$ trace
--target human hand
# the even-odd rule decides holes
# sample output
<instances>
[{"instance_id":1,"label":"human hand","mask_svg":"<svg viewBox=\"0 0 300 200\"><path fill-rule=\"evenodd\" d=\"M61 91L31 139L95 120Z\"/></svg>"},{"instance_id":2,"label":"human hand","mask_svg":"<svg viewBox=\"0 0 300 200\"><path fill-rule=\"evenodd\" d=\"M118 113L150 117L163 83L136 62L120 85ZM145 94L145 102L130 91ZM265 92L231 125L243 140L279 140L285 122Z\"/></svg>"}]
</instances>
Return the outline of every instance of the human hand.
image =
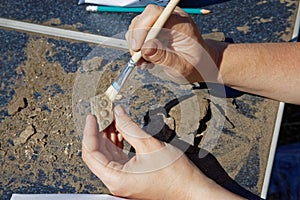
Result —
<instances>
[{"instance_id":1,"label":"human hand","mask_svg":"<svg viewBox=\"0 0 300 200\"><path fill-rule=\"evenodd\" d=\"M217 82L218 71L217 64L219 61L218 52L216 48L210 46L211 43L205 43L198 28L189 15L178 7L174 11L165 24L164 29L162 29L156 39L145 41L148 32L164 8L154 5L148 5L143 13L134 18L131 23L128 31L126 35L130 50L132 54L137 51L141 50L143 58L138 63L137 65L150 67L154 64L162 66L167 74L169 75L170 79L180 84L183 84L197 82Z\"/></svg>"},{"instance_id":2,"label":"human hand","mask_svg":"<svg viewBox=\"0 0 300 200\"><path fill-rule=\"evenodd\" d=\"M115 111L115 124L110 127L100 134L97 129L96 119L92 116L88 116L84 132L82 148L82 153L83 159L94 174L98 176L108 188L112 194L119 196L140 199L173 199L168 195L177 193L185 197L188 187L179 188L183 184L178 181L184 179L181 181L189 182L192 175L198 171L182 154L178 149L159 141L147 134L141 129L127 116L122 108L117 107ZM133 158L129 159L122 150L121 142L123 137L135 148L136 154ZM188 172L180 174L178 173L186 168Z\"/></svg>"},{"instance_id":3,"label":"human hand","mask_svg":"<svg viewBox=\"0 0 300 200\"><path fill-rule=\"evenodd\" d=\"M224 195L221 187L207 177L192 163L187 158L179 149L158 140L149 135L140 128L129 118L121 107L117 106L115 110L115 123L102 132L98 133L96 118L90 115L87 118L82 144L82 156L84 161L94 174L99 177L108 188L113 195L137 199L199 199L199 193L203 199L211 198L213 193L220 194L223 200ZM129 159L122 149L123 145L122 143L123 137L135 148L136 155Z\"/></svg>"}]
</instances>

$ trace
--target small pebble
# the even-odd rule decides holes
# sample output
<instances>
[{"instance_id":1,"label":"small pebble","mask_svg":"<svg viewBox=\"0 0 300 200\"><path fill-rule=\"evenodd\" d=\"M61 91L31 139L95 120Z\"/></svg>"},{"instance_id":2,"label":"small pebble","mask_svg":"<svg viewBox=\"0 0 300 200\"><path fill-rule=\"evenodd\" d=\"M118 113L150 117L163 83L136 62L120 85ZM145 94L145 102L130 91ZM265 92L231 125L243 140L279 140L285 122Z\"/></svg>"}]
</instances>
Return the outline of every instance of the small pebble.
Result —
<instances>
[{"instance_id":1,"label":"small pebble","mask_svg":"<svg viewBox=\"0 0 300 200\"><path fill-rule=\"evenodd\" d=\"M21 133L19 137L14 140L14 144L17 145L21 144L25 144L30 137L36 133L36 132L33 126L32 125L28 125L30 126L27 126L25 130L22 132Z\"/></svg>"}]
</instances>

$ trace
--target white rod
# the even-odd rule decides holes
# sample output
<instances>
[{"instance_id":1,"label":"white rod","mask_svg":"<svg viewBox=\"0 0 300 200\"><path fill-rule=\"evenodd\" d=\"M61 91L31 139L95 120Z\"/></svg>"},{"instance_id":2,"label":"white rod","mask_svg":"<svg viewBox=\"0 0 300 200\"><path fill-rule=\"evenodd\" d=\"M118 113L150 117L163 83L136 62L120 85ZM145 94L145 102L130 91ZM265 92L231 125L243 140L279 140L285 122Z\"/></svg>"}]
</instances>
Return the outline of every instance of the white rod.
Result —
<instances>
[{"instance_id":1,"label":"white rod","mask_svg":"<svg viewBox=\"0 0 300 200\"><path fill-rule=\"evenodd\" d=\"M298 1L298 9L295 23L293 33L292 39L298 38L299 37L298 33L299 35L300 25L300 4Z\"/></svg>"},{"instance_id":2,"label":"white rod","mask_svg":"<svg viewBox=\"0 0 300 200\"><path fill-rule=\"evenodd\" d=\"M268 163L266 168L264 180L261 194L261 198L266 199L270 181L272 169L273 167L274 159L277 145L279 133L281 125L282 117L284 110L284 106L286 105L282 102L280 102L274 129L272 141L271 146L269 153ZM296 43L297 39L299 36L300 15L300 3L298 3L298 7L297 14L292 37L292 41Z\"/></svg>"},{"instance_id":3,"label":"white rod","mask_svg":"<svg viewBox=\"0 0 300 200\"><path fill-rule=\"evenodd\" d=\"M115 48L123 50L128 50L127 44L125 40L110 37L106 37L98 35L69 30L41 25L13 20L2 18L0 18L0 27L4 27L7 28L20 30L25 31L42 34L50 36L58 37L62 38L69 39L91 43L103 45L103 46Z\"/></svg>"},{"instance_id":4,"label":"white rod","mask_svg":"<svg viewBox=\"0 0 300 200\"><path fill-rule=\"evenodd\" d=\"M275 155L278 139L279 134L280 130L283 113L285 104L286 103L280 102L275 123L275 125L272 138L267 165L265 173L264 180L261 193L261 198L266 199L269 185L272 169Z\"/></svg>"}]
</instances>

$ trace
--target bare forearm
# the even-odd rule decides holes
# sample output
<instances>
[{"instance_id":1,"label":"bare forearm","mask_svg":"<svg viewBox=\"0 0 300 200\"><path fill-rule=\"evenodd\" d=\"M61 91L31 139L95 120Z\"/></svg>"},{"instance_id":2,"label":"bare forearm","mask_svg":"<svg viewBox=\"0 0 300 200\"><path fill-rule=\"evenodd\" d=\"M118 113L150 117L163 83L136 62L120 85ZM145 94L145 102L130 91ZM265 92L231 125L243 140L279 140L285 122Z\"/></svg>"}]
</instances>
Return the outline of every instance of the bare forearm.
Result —
<instances>
[{"instance_id":1,"label":"bare forearm","mask_svg":"<svg viewBox=\"0 0 300 200\"><path fill-rule=\"evenodd\" d=\"M224 49L219 67L219 81L223 81L227 85L239 90L255 94L290 103L300 104L300 47L299 43L266 43L264 44L230 44Z\"/></svg>"},{"instance_id":2,"label":"bare forearm","mask_svg":"<svg viewBox=\"0 0 300 200\"><path fill-rule=\"evenodd\" d=\"M184 198L194 200L199 199L212 199L219 200L217 199L228 200L239 200L244 199L244 198L233 193L225 189L207 177L204 177L200 175L196 176L193 176L193 180L196 179L190 187L190 197Z\"/></svg>"}]
</instances>

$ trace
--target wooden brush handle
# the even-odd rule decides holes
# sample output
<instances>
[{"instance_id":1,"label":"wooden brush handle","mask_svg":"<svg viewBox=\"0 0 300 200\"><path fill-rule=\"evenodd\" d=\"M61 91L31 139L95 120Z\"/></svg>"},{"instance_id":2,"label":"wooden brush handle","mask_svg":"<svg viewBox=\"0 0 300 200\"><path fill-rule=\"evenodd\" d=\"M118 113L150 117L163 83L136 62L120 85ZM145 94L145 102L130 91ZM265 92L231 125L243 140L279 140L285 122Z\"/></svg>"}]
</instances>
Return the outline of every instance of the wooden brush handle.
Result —
<instances>
[{"instance_id":1,"label":"wooden brush handle","mask_svg":"<svg viewBox=\"0 0 300 200\"><path fill-rule=\"evenodd\" d=\"M141 51L139 51L132 56L130 60L122 71L116 78L112 84L112 89L111 87L107 90L113 89L111 90L115 92L109 92L108 91L109 97L112 101L114 100L116 95L120 90L127 79L133 70L136 64L141 58L142 56ZM145 41L156 38L162 28L169 17L172 13L176 6L179 2L181 0L170 0L170 1L161 14L155 22L149 31L146 37Z\"/></svg>"},{"instance_id":2,"label":"wooden brush handle","mask_svg":"<svg viewBox=\"0 0 300 200\"><path fill-rule=\"evenodd\" d=\"M149 31L146 37L145 42L151 39L152 39L156 38L159 33L161 28L163 28L163 27L165 23L172 13L179 2L181 0L170 0L170 1L164 9L160 16L158 18L153 25ZM141 51L135 53L131 58L136 64L140 58L141 60L142 54L141 56Z\"/></svg>"}]
</instances>

